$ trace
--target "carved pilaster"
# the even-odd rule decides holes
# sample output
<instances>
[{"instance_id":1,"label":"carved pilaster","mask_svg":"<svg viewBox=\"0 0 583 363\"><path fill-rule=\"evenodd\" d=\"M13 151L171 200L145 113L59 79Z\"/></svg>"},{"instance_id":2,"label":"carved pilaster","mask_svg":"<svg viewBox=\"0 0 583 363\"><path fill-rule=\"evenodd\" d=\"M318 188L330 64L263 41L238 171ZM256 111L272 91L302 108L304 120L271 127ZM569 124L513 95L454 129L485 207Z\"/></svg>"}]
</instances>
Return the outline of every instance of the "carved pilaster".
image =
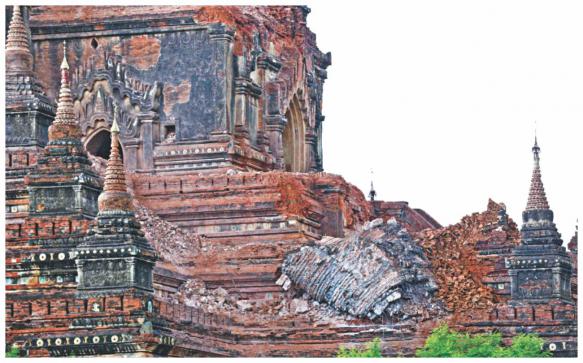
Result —
<instances>
[{"instance_id":1,"label":"carved pilaster","mask_svg":"<svg viewBox=\"0 0 583 363\"><path fill-rule=\"evenodd\" d=\"M311 132L306 132L305 138L307 158L309 165L309 171L313 172L317 171L316 154L317 136Z\"/></svg>"},{"instance_id":2,"label":"carved pilaster","mask_svg":"<svg viewBox=\"0 0 583 363\"><path fill-rule=\"evenodd\" d=\"M258 117L258 101L259 97L262 93L261 87L253 82L250 78L244 77L237 77L235 80L235 119L236 133L241 136L247 136L253 145L257 143Z\"/></svg>"},{"instance_id":3,"label":"carved pilaster","mask_svg":"<svg viewBox=\"0 0 583 363\"><path fill-rule=\"evenodd\" d=\"M153 126L154 120L150 119L143 119L141 123L142 147L140 159L142 161L141 168L143 170L149 171L153 170L154 166L153 160L154 158L153 152L154 150L154 133Z\"/></svg>"},{"instance_id":4,"label":"carved pilaster","mask_svg":"<svg viewBox=\"0 0 583 363\"><path fill-rule=\"evenodd\" d=\"M220 129L230 132L234 131L233 115L231 109L233 85L233 65L232 61L233 57L233 43L235 31L231 28L221 23L217 23L209 25L209 41L218 45L214 53L215 61L222 62L222 70L225 75L225 81L223 85L223 90L225 97L225 104L227 105L219 116L220 120L219 121Z\"/></svg>"},{"instance_id":5,"label":"carved pilaster","mask_svg":"<svg viewBox=\"0 0 583 363\"><path fill-rule=\"evenodd\" d=\"M138 158L139 140L126 141L124 148L124 164L128 171L133 172L138 169L138 164L137 162Z\"/></svg>"},{"instance_id":6,"label":"carved pilaster","mask_svg":"<svg viewBox=\"0 0 583 363\"><path fill-rule=\"evenodd\" d=\"M276 166L278 169L282 169L285 167L283 157L283 144L282 137L283 131L287 122L286 118L282 115L269 115L265 117L266 125L266 137L268 138L270 146L270 150L272 154L276 160Z\"/></svg>"}]
</instances>

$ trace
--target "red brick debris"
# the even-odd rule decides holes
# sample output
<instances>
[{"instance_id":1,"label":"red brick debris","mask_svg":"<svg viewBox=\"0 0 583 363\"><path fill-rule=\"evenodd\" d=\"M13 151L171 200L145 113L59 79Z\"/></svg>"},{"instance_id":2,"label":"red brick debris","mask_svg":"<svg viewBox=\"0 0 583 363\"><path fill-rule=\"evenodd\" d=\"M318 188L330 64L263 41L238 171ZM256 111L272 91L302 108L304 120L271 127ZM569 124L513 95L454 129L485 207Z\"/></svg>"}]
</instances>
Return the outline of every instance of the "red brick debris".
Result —
<instances>
[{"instance_id":1,"label":"red brick debris","mask_svg":"<svg viewBox=\"0 0 583 363\"><path fill-rule=\"evenodd\" d=\"M506 231L496 231L488 227L494 227L499 221L498 214L502 206L490 200L486 211L466 216L457 224L434 230L424 230L417 235L424 250L432 264L432 268L439 287L437 294L446 304L449 309L456 314L462 314L470 310L487 309L495 303L497 298L489 287L484 284L482 280L490 273L494 272L495 265L482 262L478 255L477 243L494 237L497 232L502 232L502 240L507 243L518 244L520 237L518 229L515 223L509 219Z\"/></svg>"}]
</instances>

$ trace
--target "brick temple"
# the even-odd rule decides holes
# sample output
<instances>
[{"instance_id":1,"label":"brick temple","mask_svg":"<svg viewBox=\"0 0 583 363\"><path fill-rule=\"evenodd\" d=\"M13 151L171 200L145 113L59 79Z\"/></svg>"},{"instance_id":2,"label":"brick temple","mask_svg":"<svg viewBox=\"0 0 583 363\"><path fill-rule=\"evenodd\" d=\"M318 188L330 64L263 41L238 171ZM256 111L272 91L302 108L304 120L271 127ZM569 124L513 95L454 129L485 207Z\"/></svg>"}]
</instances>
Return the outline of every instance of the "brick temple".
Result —
<instances>
[{"instance_id":1,"label":"brick temple","mask_svg":"<svg viewBox=\"0 0 583 363\"><path fill-rule=\"evenodd\" d=\"M354 346L379 337L385 356L413 356L432 329L443 321L458 329L472 332L501 331L506 343L519 333L537 332L555 356L577 356L577 233L564 248L543 188L538 141L533 147L534 163L531 186L521 229L507 216L505 205L490 201L486 211L465 217L459 224L443 227L423 209L410 207L406 201L378 201L373 187L369 198L340 176L324 172L322 141L323 125L323 87L332 55L320 51L307 24L309 8L300 6L138 6L134 7L48 6L6 6L7 31L6 48L6 347L17 347L21 356L253 356L333 357L341 346Z\"/></svg>"}]
</instances>

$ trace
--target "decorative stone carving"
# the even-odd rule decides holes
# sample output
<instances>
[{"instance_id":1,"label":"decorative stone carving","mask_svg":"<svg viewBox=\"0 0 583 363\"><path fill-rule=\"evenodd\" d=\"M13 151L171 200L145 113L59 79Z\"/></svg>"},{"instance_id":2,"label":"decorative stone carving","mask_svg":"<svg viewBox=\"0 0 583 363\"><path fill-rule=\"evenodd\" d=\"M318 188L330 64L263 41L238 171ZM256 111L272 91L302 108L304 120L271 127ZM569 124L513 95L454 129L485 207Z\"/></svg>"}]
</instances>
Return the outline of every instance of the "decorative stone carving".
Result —
<instances>
[{"instance_id":1,"label":"decorative stone carving","mask_svg":"<svg viewBox=\"0 0 583 363\"><path fill-rule=\"evenodd\" d=\"M128 69L120 56L108 55L105 69L92 70L85 76L84 80L78 82L77 93L80 97L76 102L76 113L79 118L82 129L86 135L94 128L96 120L105 120L108 126L111 126L113 115L113 103L118 103L120 106L118 118L120 125L122 140L140 137L140 129L141 121L145 118L158 118L163 86L160 82L146 83L130 77Z\"/></svg>"}]
</instances>

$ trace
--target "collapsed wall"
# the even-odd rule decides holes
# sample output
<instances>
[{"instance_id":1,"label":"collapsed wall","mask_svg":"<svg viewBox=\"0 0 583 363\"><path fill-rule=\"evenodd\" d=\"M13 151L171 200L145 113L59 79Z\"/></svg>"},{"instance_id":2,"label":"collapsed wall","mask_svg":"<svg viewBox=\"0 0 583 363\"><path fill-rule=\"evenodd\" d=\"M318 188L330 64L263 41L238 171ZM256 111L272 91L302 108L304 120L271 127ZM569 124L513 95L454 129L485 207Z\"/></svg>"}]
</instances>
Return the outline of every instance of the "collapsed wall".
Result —
<instances>
[{"instance_id":1,"label":"collapsed wall","mask_svg":"<svg viewBox=\"0 0 583 363\"><path fill-rule=\"evenodd\" d=\"M306 356L333 356L340 345L359 344L380 336L385 355L413 355L435 323L429 318L440 313L438 304L430 295L435 286L426 260L407 232L396 225L389 224L366 231L368 250L379 258L378 266L397 266L402 275L390 281L371 267L369 273L387 282L391 293L377 298L370 294L376 280L355 299L376 303L375 308L383 310L381 314L362 314L352 315L325 301L317 301L300 289L281 287L283 262L286 256L314 243L345 241L349 246L356 233L370 218L370 207L359 190L338 176L324 173L310 174L271 172L267 173L229 172L228 174L194 175L178 177L131 175L138 217L147 235L162 240L152 243L162 257L153 273L157 299L154 309L164 318L158 322L181 338L181 344L168 353L174 356L204 354L256 356ZM408 257L407 261L399 261L397 251L400 247ZM344 245L338 243L336 252L349 254ZM329 231L337 236L321 238ZM350 251L355 252L360 248L354 244ZM194 326L184 326L184 318ZM382 305L394 299L388 307Z\"/></svg>"}]
</instances>

